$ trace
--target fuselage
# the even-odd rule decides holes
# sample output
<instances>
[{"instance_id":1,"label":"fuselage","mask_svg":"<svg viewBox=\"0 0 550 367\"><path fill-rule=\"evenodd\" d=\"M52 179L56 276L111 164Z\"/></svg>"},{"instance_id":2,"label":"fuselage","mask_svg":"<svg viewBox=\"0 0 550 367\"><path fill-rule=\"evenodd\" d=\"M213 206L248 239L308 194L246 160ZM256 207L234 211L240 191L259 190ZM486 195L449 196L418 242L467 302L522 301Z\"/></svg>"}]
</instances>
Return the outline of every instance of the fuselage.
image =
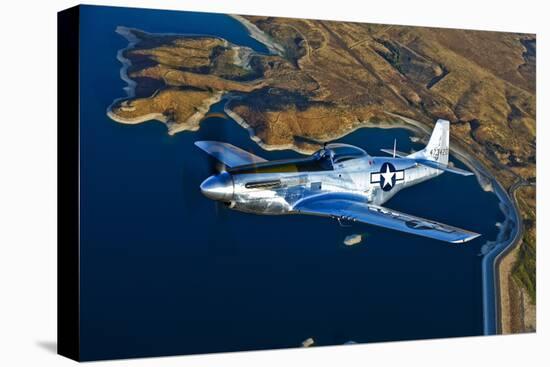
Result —
<instances>
[{"instance_id":1,"label":"fuselage","mask_svg":"<svg viewBox=\"0 0 550 367\"><path fill-rule=\"evenodd\" d=\"M368 203L382 205L401 190L437 176L443 171L417 164L413 158L372 157L366 154L361 156L338 160L333 157L322 157L317 154L305 159L266 162L261 164L236 167L207 179L201 186L203 193L213 199L225 202L231 209L259 214L277 215L291 214L296 203L310 196L333 192L342 192L358 197Z\"/></svg>"},{"instance_id":2,"label":"fuselage","mask_svg":"<svg viewBox=\"0 0 550 367\"><path fill-rule=\"evenodd\" d=\"M478 238L480 234L388 208L382 205L403 189L435 177L444 172L449 172L463 176L472 176L471 172L449 165L449 121L438 119L427 144L423 149L410 154L398 152L394 143L394 149L380 149L390 156L382 157L372 157L359 147L340 143L324 144L322 149L308 157L304 158L276 161L270 161L227 143L212 141L197 141L195 145L226 166L227 170L207 178L200 186L202 193L210 199L225 203L232 209L257 214L275 215L294 214L311 215L334 218L339 221L358 222L453 243L463 243Z\"/></svg>"}]
</instances>

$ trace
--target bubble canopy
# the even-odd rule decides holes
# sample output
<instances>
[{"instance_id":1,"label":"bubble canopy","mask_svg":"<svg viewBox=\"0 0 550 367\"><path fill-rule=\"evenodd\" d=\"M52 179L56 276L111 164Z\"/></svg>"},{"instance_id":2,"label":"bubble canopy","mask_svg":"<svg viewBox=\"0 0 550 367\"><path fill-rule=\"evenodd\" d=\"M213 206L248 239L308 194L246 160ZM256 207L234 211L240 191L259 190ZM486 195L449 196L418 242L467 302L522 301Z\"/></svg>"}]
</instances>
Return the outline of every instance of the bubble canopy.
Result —
<instances>
[{"instance_id":1,"label":"bubble canopy","mask_svg":"<svg viewBox=\"0 0 550 367\"><path fill-rule=\"evenodd\" d=\"M334 170L334 164L344 162L353 159L364 157L369 155L362 149L351 145L336 143L327 145L309 157L294 159L277 160L250 164L228 169L227 171L232 174L248 174L271 173L308 172Z\"/></svg>"},{"instance_id":2,"label":"bubble canopy","mask_svg":"<svg viewBox=\"0 0 550 367\"><path fill-rule=\"evenodd\" d=\"M340 163L348 160L353 159L364 157L369 155L364 150L355 146L346 144L338 143L327 144L326 147L316 152L315 155L319 157L331 157L333 163Z\"/></svg>"}]
</instances>

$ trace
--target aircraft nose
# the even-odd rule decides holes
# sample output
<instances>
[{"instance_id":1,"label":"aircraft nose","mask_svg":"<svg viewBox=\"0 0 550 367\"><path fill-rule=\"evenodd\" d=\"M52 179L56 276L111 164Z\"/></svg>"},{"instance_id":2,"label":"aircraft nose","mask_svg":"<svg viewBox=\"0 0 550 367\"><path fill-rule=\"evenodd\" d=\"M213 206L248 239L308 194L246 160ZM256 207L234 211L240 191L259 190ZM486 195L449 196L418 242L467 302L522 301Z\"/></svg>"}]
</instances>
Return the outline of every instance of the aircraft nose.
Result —
<instances>
[{"instance_id":1,"label":"aircraft nose","mask_svg":"<svg viewBox=\"0 0 550 367\"><path fill-rule=\"evenodd\" d=\"M208 177L206 180L204 180L200 186L201 192L207 197L213 200L224 201L229 201L233 199L234 189L233 184L233 180L230 174L226 172L222 172L222 173Z\"/></svg>"}]
</instances>

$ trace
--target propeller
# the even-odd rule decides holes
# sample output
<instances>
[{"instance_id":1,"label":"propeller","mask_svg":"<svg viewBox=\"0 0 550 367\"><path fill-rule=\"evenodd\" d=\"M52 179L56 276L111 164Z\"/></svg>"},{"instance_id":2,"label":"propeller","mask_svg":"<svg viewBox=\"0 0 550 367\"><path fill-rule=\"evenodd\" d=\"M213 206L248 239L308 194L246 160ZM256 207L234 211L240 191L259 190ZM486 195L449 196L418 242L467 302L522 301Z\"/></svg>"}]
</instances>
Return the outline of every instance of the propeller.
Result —
<instances>
[{"instance_id":1,"label":"propeller","mask_svg":"<svg viewBox=\"0 0 550 367\"><path fill-rule=\"evenodd\" d=\"M197 133L199 140L208 140L226 142L228 137L227 126L227 122L222 120L227 120L228 118L224 113L218 112L208 112L200 122L200 127ZM226 170L225 165L214 158L208 155L208 162L209 174L212 175L220 173Z\"/></svg>"},{"instance_id":2,"label":"propeller","mask_svg":"<svg viewBox=\"0 0 550 367\"><path fill-rule=\"evenodd\" d=\"M226 166L221 162L214 158L215 157L208 156L208 161L209 175L213 175L218 174L225 171L226 170Z\"/></svg>"},{"instance_id":3,"label":"propeller","mask_svg":"<svg viewBox=\"0 0 550 367\"><path fill-rule=\"evenodd\" d=\"M224 113L216 112L208 112L201 121L199 129L196 133L197 135L197 140L208 140L225 142L228 138L228 130L227 121L228 117ZM226 170L225 165L211 156L210 155L202 154L201 156L205 157L207 161L208 174L209 176L218 174ZM214 205L215 215L219 218L224 211L221 207L225 204L214 200Z\"/></svg>"}]
</instances>

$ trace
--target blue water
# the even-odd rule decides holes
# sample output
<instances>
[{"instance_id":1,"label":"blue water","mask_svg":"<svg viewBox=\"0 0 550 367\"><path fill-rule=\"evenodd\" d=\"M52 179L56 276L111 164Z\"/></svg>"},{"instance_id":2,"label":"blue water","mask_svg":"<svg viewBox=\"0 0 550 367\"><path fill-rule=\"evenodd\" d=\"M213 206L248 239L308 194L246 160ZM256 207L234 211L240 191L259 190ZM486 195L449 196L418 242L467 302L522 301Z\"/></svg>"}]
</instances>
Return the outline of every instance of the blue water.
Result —
<instances>
[{"instance_id":1,"label":"blue water","mask_svg":"<svg viewBox=\"0 0 550 367\"><path fill-rule=\"evenodd\" d=\"M185 132L170 137L162 123L154 122L127 126L110 120L104 112L114 99L124 96L117 51L128 43L114 31L117 26L135 27L149 32L211 34L267 53L265 47L249 37L242 25L225 15L84 6L81 15L81 225L81 353L84 360L293 347L312 336L317 345L343 344L348 341L371 342L478 335L483 333L480 245L497 237L495 223L503 220L495 195L482 191L475 178L446 174L397 194L386 206L482 233L483 237L459 246L362 225L344 228L329 219L303 216L274 217L245 214L222 208L200 195L199 184L209 173L207 157L192 144L195 140L223 138L268 159L295 157L294 151L265 152L250 139L247 132L232 120L208 118L197 133ZM392 147L396 137L401 151L422 147L411 142L407 130L360 129L338 141L359 145L375 156L380 148ZM347 248L341 241L352 233L368 234L365 243Z\"/></svg>"}]
</instances>

